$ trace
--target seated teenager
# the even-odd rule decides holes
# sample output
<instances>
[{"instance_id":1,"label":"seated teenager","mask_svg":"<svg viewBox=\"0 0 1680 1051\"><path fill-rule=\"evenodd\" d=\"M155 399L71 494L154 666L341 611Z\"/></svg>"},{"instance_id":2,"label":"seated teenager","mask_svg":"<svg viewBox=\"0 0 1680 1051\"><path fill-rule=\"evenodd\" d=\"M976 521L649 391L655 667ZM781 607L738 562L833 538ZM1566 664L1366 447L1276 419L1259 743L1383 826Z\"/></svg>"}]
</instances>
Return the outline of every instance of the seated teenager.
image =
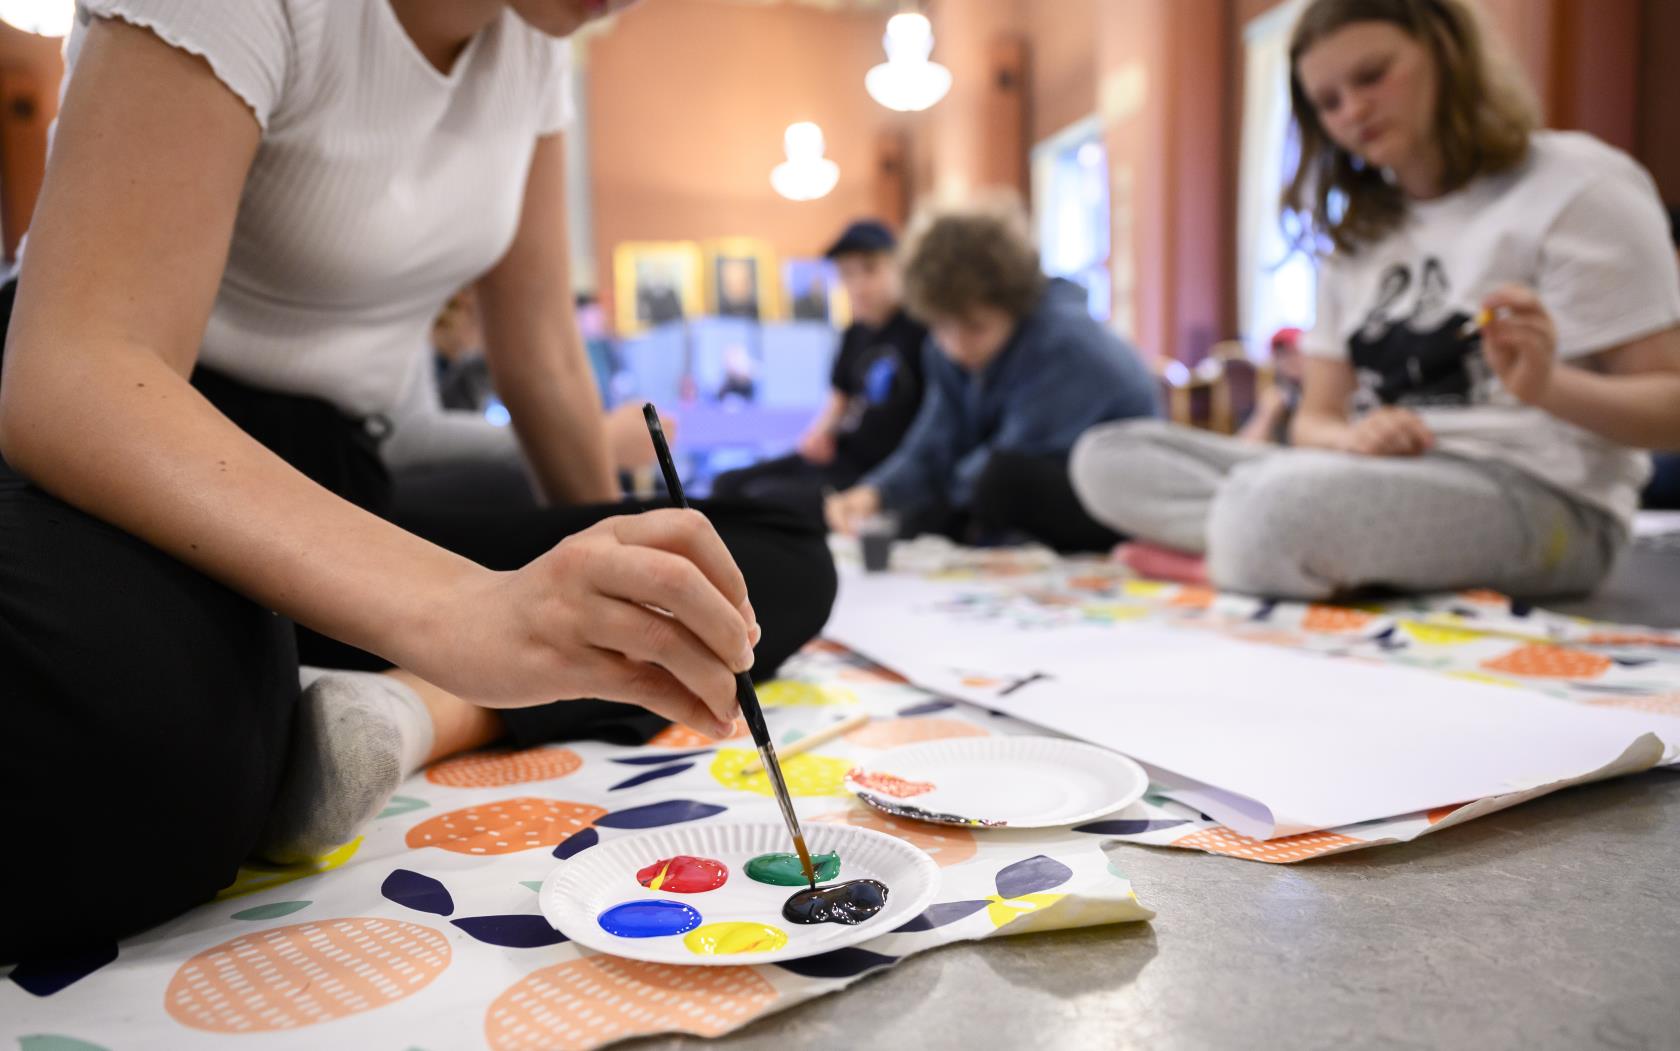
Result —
<instances>
[{"instance_id":1,"label":"seated teenager","mask_svg":"<svg viewBox=\"0 0 1680 1051\"><path fill-rule=\"evenodd\" d=\"M831 374L831 392L825 408L803 435L794 454L721 475L714 481L712 496L721 499L754 499L790 505L820 520L824 493L849 488L894 451L915 418L923 393L921 354L927 330L902 309L900 277L892 232L880 222L864 220L850 224L824 255L836 263L854 319L843 334Z\"/></svg>"},{"instance_id":2,"label":"seated teenager","mask_svg":"<svg viewBox=\"0 0 1680 1051\"><path fill-rule=\"evenodd\" d=\"M1680 447L1680 272L1663 232L1662 208L1650 176L1626 155L1584 134L1535 131L1534 110L1514 72L1490 59L1473 12L1463 0L1314 0L1295 28L1291 51L1293 117L1303 149L1287 203L1321 257L1317 325L1304 343L1304 390L1292 431L1294 448L1282 450L1158 424L1100 427L1082 439L1072 461L1073 483L1093 516L1142 540L1206 557L1207 576L1221 588L1282 597L1320 598L1371 585L1422 591L1482 586L1525 597L1587 592L1602 581L1625 542L1649 464L1641 449Z\"/></svg>"},{"instance_id":3,"label":"seated teenager","mask_svg":"<svg viewBox=\"0 0 1680 1051\"><path fill-rule=\"evenodd\" d=\"M821 530L764 509L735 508L715 521L670 507L625 515L609 462L598 396L571 317L562 151L571 32L619 0L254 0L213 6L176 0L83 0L68 48L69 77L9 321L0 407L0 823L20 843L55 843L51 862L0 866L0 963L72 950L149 927L214 896L248 855L297 861L351 839L416 765L506 736L522 746L582 735L643 740L672 718L714 736L733 726L736 672L767 673L821 628L835 587ZM439 306L467 283L477 286L489 356L522 448L551 506L522 512L464 508L394 523L378 441ZM135 861L94 903L63 872L96 870L114 857ZM125 817L90 834L62 835L64 814L95 814L120 795Z\"/></svg>"},{"instance_id":4,"label":"seated teenager","mask_svg":"<svg viewBox=\"0 0 1680 1051\"><path fill-rule=\"evenodd\" d=\"M912 237L905 263L906 304L932 332L923 363L927 390L915 422L898 450L853 487L829 498L824 509L831 529L852 533L868 518L883 510L898 515L906 535L933 530L966 541L990 543L1030 538L1062 550L1100 550L1118 538L1082 510L1066 478L1067 455L1078 435L1097 423L1154 414L1157 384L1131 347L1088 315L1084 290L1066 281L1045 279L1019 208L995 206L932 215Z\"/></svg>"}]
</instances>

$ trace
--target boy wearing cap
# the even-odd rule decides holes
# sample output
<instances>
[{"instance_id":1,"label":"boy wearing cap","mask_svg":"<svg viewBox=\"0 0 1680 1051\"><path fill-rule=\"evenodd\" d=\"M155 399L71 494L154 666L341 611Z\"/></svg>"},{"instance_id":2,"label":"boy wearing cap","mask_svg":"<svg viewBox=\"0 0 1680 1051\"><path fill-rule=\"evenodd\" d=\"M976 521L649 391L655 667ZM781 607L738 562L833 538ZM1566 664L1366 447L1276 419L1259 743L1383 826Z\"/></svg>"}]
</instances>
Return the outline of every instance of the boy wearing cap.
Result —
<instances>
[{"instance_id":1,"label":"boy wearing cap","mask_svg":"<svg viewBox=\"0 0 1680 1051\"><path fill-rule=\"evenodd\" d=\"M824 254L836 263L850 302L853 321L842 337L831 375L831 392L827 404L802 437L795 454L718 476L711 495L719 499L755 499L792 506L820 518L824 491L846 489L892 454L915 418L923 395L922 348L927 331L904 312L900 302L900 281L895 238L887 227L874 220L853 222Z\"/></svg>"}]
</instances>

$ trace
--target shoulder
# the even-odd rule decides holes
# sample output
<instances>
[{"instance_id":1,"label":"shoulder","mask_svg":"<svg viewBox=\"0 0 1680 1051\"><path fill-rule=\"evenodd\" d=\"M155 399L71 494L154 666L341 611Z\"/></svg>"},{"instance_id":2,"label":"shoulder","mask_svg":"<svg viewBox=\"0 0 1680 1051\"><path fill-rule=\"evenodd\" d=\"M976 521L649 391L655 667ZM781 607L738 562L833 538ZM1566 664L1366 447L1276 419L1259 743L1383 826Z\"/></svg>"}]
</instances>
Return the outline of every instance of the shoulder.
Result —
<instances>
[{"instance_id":1,"label":"shoulder","mask_svg":"<svg viewBox=\"0 0 1680 1051\"><path fill-rule=\"evenodd\" d=\"M1541 131L1533 137L1530 156L1521 170L1520 178L1526 186L1558 204L1559 210L1584 193L1605 191L1657 196L1655 184L1647 170L1629 154L1588 134L1580 132Z\"/></svg>"}]
</instances>

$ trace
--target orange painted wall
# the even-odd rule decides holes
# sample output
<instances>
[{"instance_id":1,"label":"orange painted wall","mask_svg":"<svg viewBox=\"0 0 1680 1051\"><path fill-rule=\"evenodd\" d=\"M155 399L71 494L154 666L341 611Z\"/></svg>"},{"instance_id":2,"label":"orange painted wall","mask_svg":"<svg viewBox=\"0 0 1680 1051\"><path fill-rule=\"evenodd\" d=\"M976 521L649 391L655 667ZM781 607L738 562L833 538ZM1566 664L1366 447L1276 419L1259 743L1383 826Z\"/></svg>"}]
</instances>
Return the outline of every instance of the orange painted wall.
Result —
<instances>
[{"instance_id":1,"label":"orange painted wall","mask_svg":"<svg viewBox=\"0 0 1680 1051\"><path fill-rule=\"evenodd\" d=\"M61 41L27 34L0 22L0 225L4 231L4 256L9 261L29 223L44 171L48 128L57 111L59 84L62 76Z\"/></svg>"},{"instance_id":2,"label":"orange painted wall","mask_svg":"<svg viewBox=\"0 0 1680 1051\"><path fill-rule=\"evenodd\" d=\"M1651 171L1670 206L1680 205L1680 64L1674 52L1676 42L1680 40L1680 4L1673 0L1645 0L1639 106L1638 155Z\"/></svg>"},{"instance_id":3,"label":"orange painted wall","mask_svg":"<svg viewBox=\"0 0 1680 1051\"><path fill-rule=\"evenodd\" d=\"M664 0L628 10L603 34L590 40L585 54L594 230L599 275L610 275L613 245L629 240L702 239L737 235L764 238L781 256L807 256L819 253L849 219L876 211L875 169L880 135L904 120L875 103L863 88L863 72L882 59L884 16L820 11L803 5L758 6L712 0ZM788 123L813 119L825 129L828 156L840 165L842 179L834 192L820 201L794 203L776 196L769 183L769 171L783 159L782 134Z\"/></svg>"}]
</instances>

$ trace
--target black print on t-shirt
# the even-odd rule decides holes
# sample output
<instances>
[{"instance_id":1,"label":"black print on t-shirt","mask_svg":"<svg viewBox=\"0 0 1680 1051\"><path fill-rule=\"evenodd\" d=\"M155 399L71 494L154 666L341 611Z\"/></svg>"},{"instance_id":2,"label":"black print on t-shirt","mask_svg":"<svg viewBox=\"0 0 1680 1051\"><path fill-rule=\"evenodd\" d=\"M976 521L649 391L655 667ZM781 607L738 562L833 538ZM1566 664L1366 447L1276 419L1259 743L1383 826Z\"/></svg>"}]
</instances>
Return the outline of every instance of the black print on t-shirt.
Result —
<instances>
[{"instance_id":1,"label":"black print on t-shirt","mask_svg":"<svg viewBox=\"0 0 1680 1051\"><path fill-rule=\"evenodd\" d=\"M1429 256L1417 271L1400 262L1385 271L1379 284L1376 302L1349 343L1350 358L1358 378L1357 404L1362 410L1382 405L1465 405L1487 401L1489 373L1481 354L1479 337L1464 338L1462 330L1470 315L1449 309L1451 282L1439 259Z\"/></svg>"}]
</instances>

